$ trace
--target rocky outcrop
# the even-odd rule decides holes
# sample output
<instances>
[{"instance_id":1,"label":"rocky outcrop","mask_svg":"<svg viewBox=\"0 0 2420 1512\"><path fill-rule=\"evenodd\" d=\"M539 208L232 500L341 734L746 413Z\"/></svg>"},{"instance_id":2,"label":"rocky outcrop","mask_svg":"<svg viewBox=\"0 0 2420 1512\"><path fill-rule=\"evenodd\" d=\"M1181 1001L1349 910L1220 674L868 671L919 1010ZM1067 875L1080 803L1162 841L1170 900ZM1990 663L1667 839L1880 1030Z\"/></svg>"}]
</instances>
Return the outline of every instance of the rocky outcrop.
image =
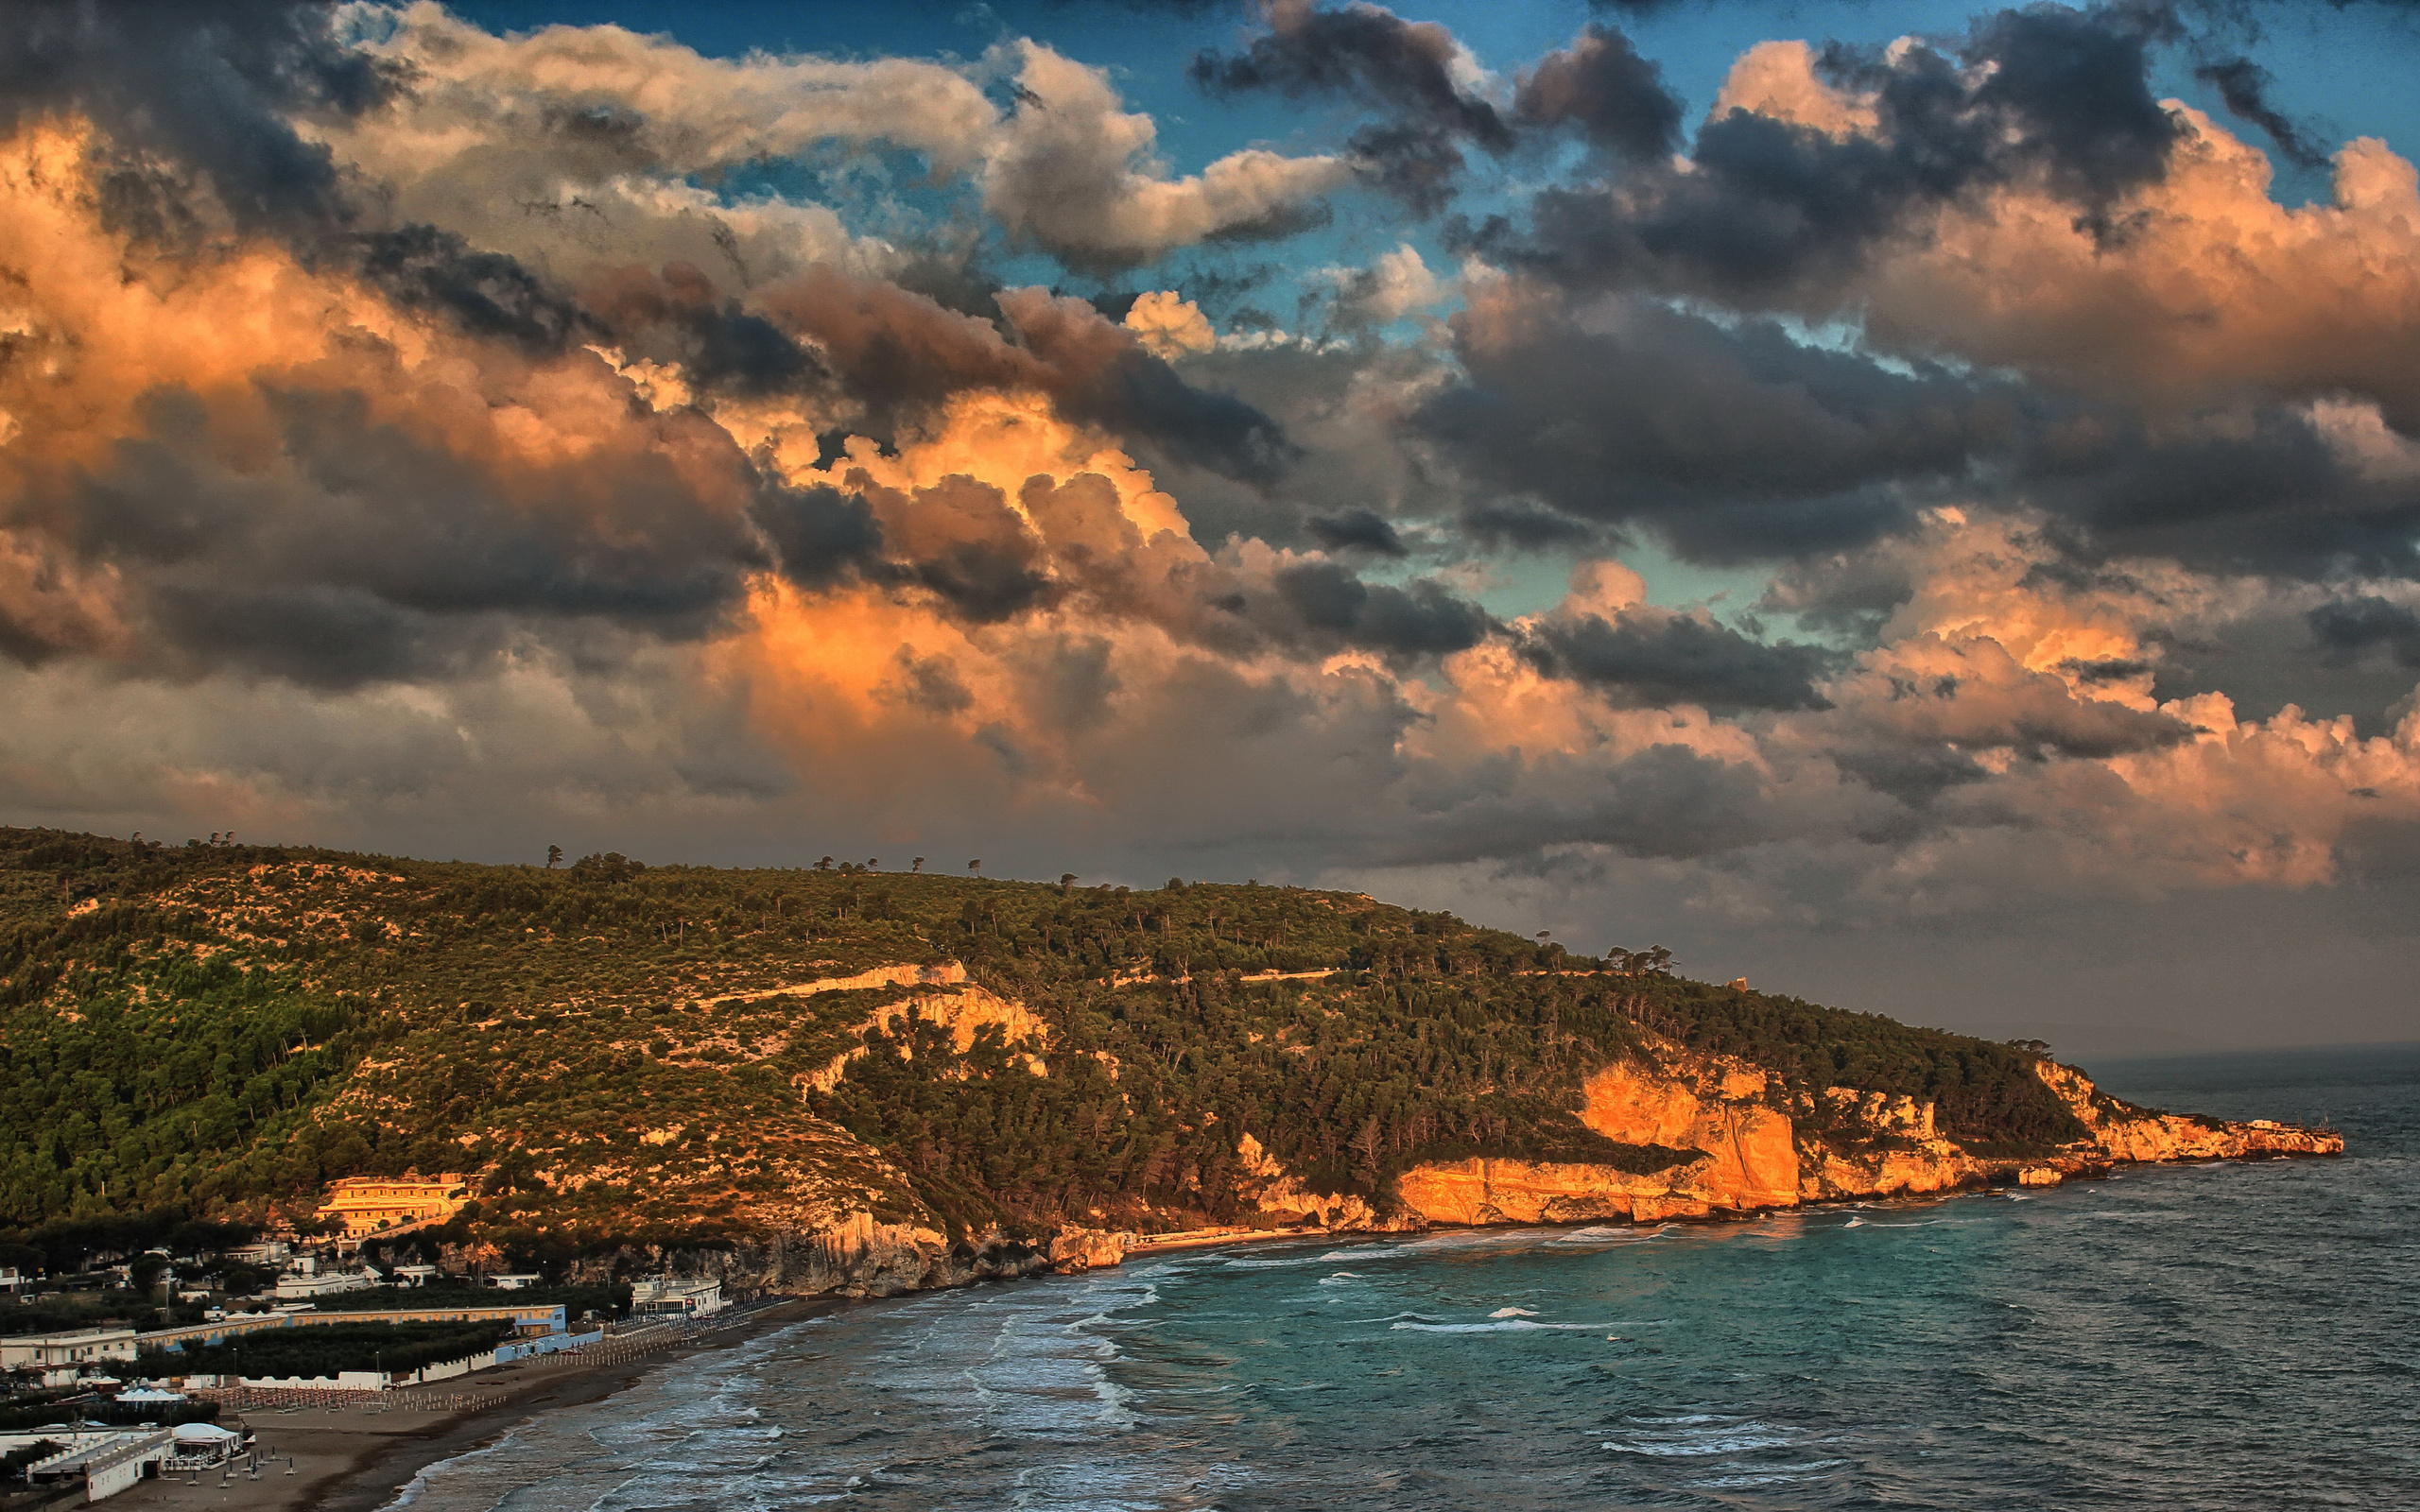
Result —
<instances>
[{"instance_id":1,"label":"rocky outcrop","mask_svg":"<svg viewBox=\"0 0 2420 1512\"><path fill-rule=\"evenodd\" d=\"M1361 1194L1317 1192L1307 1187L1269 1155L1255 1136L1246 1132L1237 1143L1236 1196L1261 1213L1288 1225L1365 1229L1391 1227Z\"/></svg>"},{"instance_id":2,"label":"rocky outcrop","mask_svg":"<svg viewBox=\"0 0 2420 1512\"><path fill-rule=\"evenodd\" d=\"M1402 1175L1397 1185L1403 1203L1427 1222L1475 1227L1501 1224L1575 1223L1610 1220L1650 1222L1675 1217L1707 1217L1717 1210L1715 1200L1663 1173L1640 1175L1603 1165L1475 1158L1461 1161L1423 1164Z\"/></svg>"},{"instance_id":3,"label":"rocky outcrop","mask_svg":"<svg viewBox=\"0 0 2420 1512\"><path fill-rule=\"evenodd\" d=\"M1028 1046L1022 1056L1029 1071L1038 1075L1047 1074L1047 1063L1037 1051L1046 1042L1046 1025L1021 1002L1000 997L978 986L966 986L953 991L920 995L880 1006L856 1028L859 1034L879 1026L887 1034L899 1035L911 1011L920 1020L950 1028L956 1051L964 1055L986 1026L999 1026L1005 1044ZM868 1053L861 1043L835 1056L827 1064L794 1079L804 1089L827 1091L838 1085L849 1063ZM912 1054L904 1043L900 1053Z\"/></svg>"},{"instance_id":4,"label":"rocky outcrop","mask_svg":"<svg viewBox=\"0 0 2420 1512\"><path fill-rule=\"evenodd\" d=\"M2036 1071L2091 1134L2091 1153L2103 1162L2342 1154L2343 1138L2331 1130L2305 1128L2264 1120L2238 1123L2143 1109L2102 1094L2082 1072L2045 1059Z\"/></svg>"},{"instance_id":5,"label":"rocky outcrop","mask_svg":"<svg viewBox=\"0 0 2420 1512\"><path fill-rule=\"evenodd\" d=\"M1077 1227L1061 1229L1050 1241L1046 1254L1052 1270L1063 1273L1121 1264L1132 1234L1122 1232L1108 1232Z\"/></svg>"},{"instance_id":6,"label":"rocky outcrop","mask_svg":"<svg viewBox=\"0 0 2420 1512\"><path fill-rule=\"evenodd\" d=\"M1680 1155L1661 1170L1483 1157L1418 1165L1398 1177L1394 1204L1381 1208L1361 1193L1321 1191L1286 1169L1251 1132L1238 1138L1234 1195L1264 1224L1318 1231L1704 1218L1830 1201L1939 1193L1993 1182L2045 1187L2120 1162L2342 1152L2341 1136L2268 1122L2235 1123L2141 1109L2101 1093L2081 1072L2043 1060L2036 1074L2073 1111L2086 1137L2022 1159L1977 1156L1942 1133L1932 1103L1840 1086L1791 1099L1761 1066L1651 1043L1649 1056L1606 1065L1584 1082L1579 1117L1590 1129L1630 1147L1659 1146ZM720 1248L649 1254L649 1266L721 1277L734 1290L876 1297L995 1279L1118 1266L1151 1236L1071 1226L1040 1242L986 1234L953 1244L933 1228L826 1208L793 1232ZM1020 1005L969 986L885 1005L873 1020L893 1027L908 1011L950 1026L961 1050L991 1024L1044 1075L1047 1029Z\"/></svg>"},{"instance_id":7,"label":"rocky outcrop","mask_svg":"<svg viewBox=\"0 0 2420 1512\"><path fill-rule=\"evenodd\" d=\"M1584 1084L1581 1120L1593 1130L1621 1143L1691 1151L1693 1156L1660 1171L1638 1173L1609 1165L1478 1159L1418 1166L1400 1177L1398 1188L1405 1204L1431 1222L1461 1224L1569 1222L1621 1218L1641 1222L1794 1205L1800 1198L1800 1156L1789 1117L1768 1105L1769 1078L1760 1068L1731 1058L1673 1054L1653 1066L1627 1059L1600 1070Z\"/></svg>"},{"instance_id":8,"label":"rocky outcrop","mask_svg":"<svg viewBox=\"0 0 2420 1512\"><path fill-rule=\"evenodd\" d=\"M2140 1109L2100 1093L2081 1072L2044 1059L2036 1072L2075 1114L2088 1137L2049 1153L2020 1159L1977 1156L1940 1133L1932 1103L1837 1086L1822 1092L1831 1141L1799 1130L1763 1069L1726 1057L1697 1057L1662 1045L1652 1064L1627 1060L1606 1068L1586 1082L1581 1119L1596 1131L1630 1145L1661 1145L1698 1152L1695 1158L1646 1175L1607 1165L1476 1159L1417 1166L1399 1179L1402 1201L1429 1222L1461 1225L1664 1219L1792 1207L1803 1203L1934 1194L1999 1181L2041 1187L2120 1162L2342 1153L2342 1136L2264 1121L2236 1123Z\"/></svg>"}]
</instances>

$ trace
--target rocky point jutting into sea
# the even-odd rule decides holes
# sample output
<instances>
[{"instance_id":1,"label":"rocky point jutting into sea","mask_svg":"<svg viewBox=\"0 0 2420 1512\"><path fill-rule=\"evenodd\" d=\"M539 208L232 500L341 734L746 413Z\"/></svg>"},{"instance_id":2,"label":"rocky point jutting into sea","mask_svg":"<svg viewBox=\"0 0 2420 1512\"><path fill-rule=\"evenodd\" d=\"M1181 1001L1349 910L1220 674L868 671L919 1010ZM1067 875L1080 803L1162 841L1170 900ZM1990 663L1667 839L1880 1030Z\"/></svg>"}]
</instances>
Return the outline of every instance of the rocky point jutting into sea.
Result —
<instances>
[{"instance_id":1,"label":"rocky point jutting into sea","mask_svg":"<svg viewBox=\"0 0 2420 1512\"><path fill-rule=\"evenodd\" d=\"M2038 1073L2089 1132L2054 1151L2024 1158L1975 1154L1937 1133L1934 1105L1837 1087L1819 1094L1863 1134L1869 1148L1858 1154L1799 1133L1788 1104L1776 1108L1771 1074L1740 1058L1694 1055L1670 1043L1651 1040L1647 1057L1608 1066L1586 1078L1582 1120L1613 1140L1687 1150L1692 1158L1647 1174L1599 1164L1480 1157L1415 1165L1398 1177L1396 1200L1376 1210L1357 1194L1309 1191L1244 1136L1248 1158L1237 1189L1254 1217L1276 1220L1269 1238L1288 1231L1402 1233L1438 1227L1634 1223L1737 1217L1812 1204L1936 1194L1996 1185L2031 1187L2107 1175L2122 1163L2341 1155L2342 1134L2263 1120L2233 1121L2140 1108L2100 1091L2081 1071L2045 1059ZM862 1211L829 1228L668 1257L677 1264L765 1291L880 1296L1019 1276L1120 1264L1131 1247L1167 1248L1165 1237L1068 1225L1045 1236L1019 1240L995 1232L953 1243L929 1227L877 1223Z\"/></svg>"},{"instance_id":2,"label":"rocky point jutting into sea","mask_svg":"<svg viewBox=\"0 0 2420 1512\"><path fill-rule=\"evenodd\" d=\"M1144 890L880 873L852 866L778 871L658 867L595 855L562 869L441 864L285 848L159 846L48 832L0 831L9 927L0 1214L22 1228L93 1208L278 1224L310 1219L331 1179L462 1171L471 1201L444 1218L368 1235L372 1252L448 1268L529 1266L589 1280L661 1267L715 1274L743 1291L885 1295L996 1277L1106 1266L1172 1236L1727 1218L1830 1201L2056 1182L2134 1161L2339 1153L2334 1132L2148 1110L2108 1096L2033 1043L1998 1043L1678 975L1659 949L1590 955L1350 893L1183 883ZM75 1097L91 1103L88 1125L47 1116Z\"/></svg>"}]
</instances>

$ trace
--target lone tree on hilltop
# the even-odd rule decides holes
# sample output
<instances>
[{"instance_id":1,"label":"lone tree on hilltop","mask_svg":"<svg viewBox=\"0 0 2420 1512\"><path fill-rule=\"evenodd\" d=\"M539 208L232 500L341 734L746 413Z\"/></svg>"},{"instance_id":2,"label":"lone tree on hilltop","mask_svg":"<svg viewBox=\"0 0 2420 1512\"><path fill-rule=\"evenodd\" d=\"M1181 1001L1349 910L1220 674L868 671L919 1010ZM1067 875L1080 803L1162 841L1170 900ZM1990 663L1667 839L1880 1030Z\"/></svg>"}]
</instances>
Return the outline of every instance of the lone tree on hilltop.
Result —
<instances>
[{"instance_id":1,"label":"lone tree on hilltop","mask_svg":"<svg viewBox=\"0 0 2420 1512\"><path fill-rule=\"evenodd\" d=\"M981 859L969 860L968 868L971 873L979 877L982 865Z\"/></svg>"},{"instance_id":2,"label":"lone tree on hilltop","mask_svg":"<svg viewBox=\"0 0 2420 1512\"><path fill-rule=\"evenodd\" d=\"M563 852L560 845L550 844L547 849L547 857L546 866L548 869L552 869L559 866L562 858Z\"/></svg>"},{"instance_id":3,"label":"lone tree on hilltop","mask_svg":"<svg viewBox=\"0 0 2420 1512\"><path fill-rule=\"evenodd\" d=\"M911 867L911 873L919 874L926 858L920 856L912 858Z\"/></svg>"},{"instance_id":4,"label":"lone tree on hilltop","mask_svg":"<svg viewBox=\"0 0 2420 1512\"><path fill-rule=\"evenodd\" d=\"M1063 874L1059 881L1060 889L1063 896L1071 892L1073 884L1077 879L1076 874L1071 872Z\"/></svg>"},{"instance_id":5,"label":"lone tree on hilltop","mask_svg":"<svg viewBox=\"0 0 2420 1512\"><path fill-rule=\"evenodd\" d=\"M831 856L825 855L816 863L815 869L821 871L830 871L835 864Z\"/></svg>"}]
</instances>

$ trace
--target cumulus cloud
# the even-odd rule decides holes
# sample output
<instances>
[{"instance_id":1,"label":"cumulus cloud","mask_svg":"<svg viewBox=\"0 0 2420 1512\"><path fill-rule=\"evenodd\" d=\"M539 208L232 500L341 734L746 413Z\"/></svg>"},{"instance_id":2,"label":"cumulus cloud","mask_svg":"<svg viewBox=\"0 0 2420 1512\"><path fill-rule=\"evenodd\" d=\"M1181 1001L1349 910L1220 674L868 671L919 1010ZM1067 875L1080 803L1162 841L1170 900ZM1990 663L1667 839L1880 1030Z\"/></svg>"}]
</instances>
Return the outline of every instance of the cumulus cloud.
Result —
<instances>
[{"instance_id":1,"label":"cumulus cloud","mask_svg":"<svg viewBox=\"0 0 2420 1512\"><path fill-rule=\"evenodd\" d=\"M1101 271L1149 262L1171 249L1210 240L1247 240L1287 234L1312 223L1319 197L1351 180L1350 165L1329 157L1289 158L1264 149L1249 148L1212 162L1198 175L1173 179L1153 156L1157 129L1147 115L1123 112L1104 74L1031 42L1020 43L1019 105L987 159L982 174L983 204L1011 237L1050 250L1076 266Z\"/></svg>"},{"instance_id":2,"label":"cumulus cloud","mask_svg":"<svg viewBox=\"0 0 2420 1512\"><path fill-rule=\"evenodd\" d=\"M2259 152L2142 87L2151 37L2119 11L2024 10L1882 51L1770 43L1743 56L1691 138L1653 61L1602 25L1524 68L1492 74L1445 30L1369 6L1286 5L1193 73L1213 97L1343 102L1330 150L1245 147L1180 172L1098 68L1036 41L975 61L703 55L608 26L495 36L434 8L208 11L148 40L85 8L36 8L0 52L16 90L0 183L0 799L21 817L168 833L173 824L477 853L594 833L598 847L790 860L801 837L990 835L1049 871L1422 877L1633 888L1725 923L1862 925L2227 888L2304 888L2392 873L2420 810L2409 237L2420 215L2410 164L2377 142L2341 150L2329 203L2277 206ZM1269 279L1221 253L1356 207L1338 188L1373 180L1424 209L1481 166L1552 179L1531 219L1473 229L1453 276L1400 227L1348 226L1333 266L1294 274L1311 340L1249 339ZM1673 558L1723 586L1672 590Z\"/></svg>"},{"instance_id":3,"label":"cumulus cloud","mask_svg":"<svg viewBox=\"0 0 2420 1512\"><path fill-rule=\"evenodd\" d=\"M1220 97L1266 90L1295 98L1329 95L1351 99L1382 113L1382 119L1354 132L1350 145L1361 173L1420 214L1434 214L1453 197L1466 142L1499 157L1517 145L1515 127L1485 92L1485 73L1447 29L1435 23L1406 21L1384 8L1357 0L1340 9L1322 9L1310 0L1276 0L1266 11L1268 29L1236 54L1200 53L1189 69L1197 85Z\"/></svg>"},{"instance_id":4,"label":"cumulus cloud","mask_svg":"<svg viewBox=\"0 0 2420 1512\"><path fill-rule=\"evenodd\" d=\"M1700 128L1685 161L1599 185L1546 188L1534 198L1528 235L1501 226L1484 241L1503 255L1582 287L1642 287L1769 301L1839 287L1879 252L1921 235L1923 217L2003 187L2022 185L2060 207L2093 238L2107 238L2118 200L2163 176L2180 129L2147 88L2147 36L2122 13L2040 9L2004 11L1979 22L1954 52L1916 39L1873 54L1837 46L1810 59L1829 78L1776 89L1781 55L1757 59L1758 78L1735 81L1732 96L1789 107L1822 104L1839 90L1856 94L1874 129L1840 131L1842 112L1820 108L1812 124L1736 106Z\"/></svg>"}]
</instances>

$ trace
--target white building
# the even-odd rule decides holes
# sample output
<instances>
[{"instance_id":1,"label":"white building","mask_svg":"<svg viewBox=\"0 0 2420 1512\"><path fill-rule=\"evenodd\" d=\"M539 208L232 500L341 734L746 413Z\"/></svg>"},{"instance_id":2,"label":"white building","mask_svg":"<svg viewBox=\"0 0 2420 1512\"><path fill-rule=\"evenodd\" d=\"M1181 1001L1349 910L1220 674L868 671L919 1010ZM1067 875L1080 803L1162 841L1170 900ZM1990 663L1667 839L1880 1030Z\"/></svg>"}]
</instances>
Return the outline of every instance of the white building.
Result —
<instances>
[{"instance_id":1,"label":"white building","mask_svg":"<svg viewBox=\"0 0 2420 1512\"><path fill-rule=\"evenodd\" d=\"M96 1329L12 1337L0 1339L0 1369L72 1366L97 1361L133 1362L137 1355L136 1331L130 1328Z\"/></svg>"},{"instance_id":2,"label":"white building","mask_svg":"<svg viewBox=\"0 0 2420 1512\"><path fill-rule=\"evenodd\" d=\"M632 1315L658 1318L703 1316L719 1311L725 1306L718 1279L678 1279L666 1275L643 1279L632 1285Z\"/></svg>"},{"instance_id":3,"label":"white building","mask_svg":"<svg viewBox=\"0 0 2420 1512\"><path fill-rule=\"evenodd\" d=\"M280 1300L298 1300L320 1296L372 1288L379 1282L373 1275L361 1273L334 1273L323 1275L290 1275L280 1278L276 1284L274 1294Z\"/></svg>"}]
</instances>

